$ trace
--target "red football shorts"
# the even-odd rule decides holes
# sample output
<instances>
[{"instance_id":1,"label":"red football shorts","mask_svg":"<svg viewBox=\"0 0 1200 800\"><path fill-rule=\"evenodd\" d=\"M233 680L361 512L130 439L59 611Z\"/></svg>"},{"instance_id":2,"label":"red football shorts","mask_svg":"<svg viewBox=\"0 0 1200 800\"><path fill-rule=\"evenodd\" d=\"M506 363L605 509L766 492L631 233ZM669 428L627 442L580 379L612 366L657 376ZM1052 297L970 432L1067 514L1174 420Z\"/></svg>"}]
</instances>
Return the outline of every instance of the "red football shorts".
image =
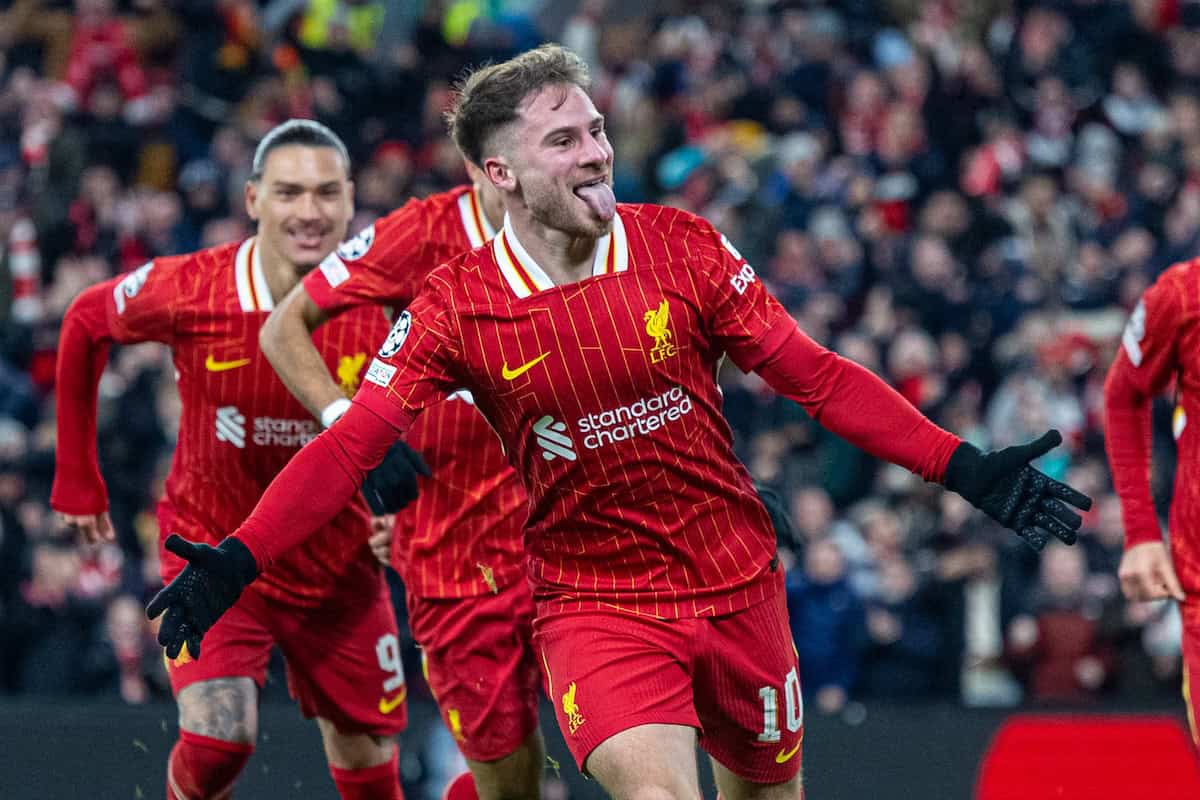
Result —
<instances>
[{"instance_id":1,"label":"red football shorts","mask_svg":"<svg viewBox=\"0 0 1200 800\"><path fill-rule=\"evenodd\" d=\"M1187 717L1193 743L1200 751L1200 720L1197 716L1197 703L1200 699L1200 598L1188 598L1181 607L1183 635L1182 639L1183 661L1183 677L1182 690L1187 712Z\"/></svg>"},{"instance_id":2,"label":"red football shorts","mask_svg":"<svg viewBox=\"0 0 1200 800\"><path fill-rule=\"evenodd\" d=\"M676 724L698 728L700 746L717 761L747 781L778 784L794 777L800 769L803 716L797 658L790 631L782 582L774 598L727 616L663 620L614 612L573 612L537 620L534 640L544 660L545 687L556 712L560 729L580 769L585 771L588 755L604 740L624 730L643 724Z\"/></svg>"},{"instance_id":3,"label":"red football shorts","mask_svg":"<svg viewBox=\"0 0 1200 800\"><path fill-rule=\"evenodd\" d=\"M201 658L192 660L185 650L177 660L166 662L174 693L193 683L220 678L251 677L260 688L264 685L271 647L278 644L286 660L289 690L306 718L319 717L330 720L340 732L392 735L405 729L407 718L405 702L407 691L402 668L396 622L386 582L380 581L380 592L373 598L357 598L351 602L333 601L319 608L305 608L279 603L251 590L244 592L234 607L221 617L203 639Z\"/></svg>"},{"instance_id":4,"label":"red football shorts","mask_svg":"<svg viewBox=\"0 0 1200 800\"><path fill-rule=\"evenodd\" d=\"M495 593L458 599L420 598L408 593L409 624L414 638L422 647L427 680L447 726L465 757L475 761L495 761L512 753L536 730L539 672L532 644L533 601L529 584L523 578Z\"/></svg>"}]
</instances>

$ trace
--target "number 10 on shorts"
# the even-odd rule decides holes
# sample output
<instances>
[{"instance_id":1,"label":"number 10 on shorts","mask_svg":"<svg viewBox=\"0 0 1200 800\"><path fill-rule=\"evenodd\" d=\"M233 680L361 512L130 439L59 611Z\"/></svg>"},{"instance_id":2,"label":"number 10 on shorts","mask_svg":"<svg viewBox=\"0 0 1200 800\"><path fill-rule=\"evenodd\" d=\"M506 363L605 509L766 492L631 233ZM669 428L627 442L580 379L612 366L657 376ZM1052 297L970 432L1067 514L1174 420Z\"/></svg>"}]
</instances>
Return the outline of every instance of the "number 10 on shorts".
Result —
<instances>
[{"instance_id":1,"label":"number 10 on shorts","mask_svg":"<svg viewBox=\"0 0 1200 800\"><path fill-rule=\"evenodd\" d=\"M786 710L786 726L790 733L798 732L802 726L803 712L803 703L800 684L796 668L793 667L786 675L783 688ZM757 736L760 742L778 742L782 738L778 720L778 693L775 687L765 686L759 689L759 694L763 704L763 731Z\"/></svg>"}]
</instances>

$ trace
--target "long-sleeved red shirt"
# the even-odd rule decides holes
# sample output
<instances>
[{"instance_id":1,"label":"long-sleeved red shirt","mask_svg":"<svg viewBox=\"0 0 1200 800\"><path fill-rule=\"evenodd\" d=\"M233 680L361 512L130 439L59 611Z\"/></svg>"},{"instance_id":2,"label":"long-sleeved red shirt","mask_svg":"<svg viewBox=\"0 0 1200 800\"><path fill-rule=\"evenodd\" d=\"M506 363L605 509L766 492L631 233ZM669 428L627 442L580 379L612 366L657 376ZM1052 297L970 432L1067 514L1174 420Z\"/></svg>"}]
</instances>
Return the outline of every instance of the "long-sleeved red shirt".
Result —
<instances>
[{"instance_id":1,"label":"long-sleeved red shirt","mask_svg":"<svg viewBox=\"0 0 1200 800\"><path fill-rule=\"evenodd\" d=\"M61 334L58 366L56 474L50 504L58 511L79 515L97 514L107 509L107 496L98 465L96 433L97 388L111 342L159 341L171 346L182 406L179 438L159 509L160 541L172 532L213 545L231 533L252 509L268 483L320 427L286 389L258 348L258 333L273 305L253 239L183 256L156 259L136 271L86 289L68 309ZM317 534L289 553L274 570L254 584L255 591L295 604L315 606L342 592L362 596L378 589L383 576L367 544L370 533L366 504L351 491L331 513L308 531ZM372 348L388 328L380 311L366 307L342 316L317 331L314 342L330 370L350 393L357 387ZM183 568L182 559L161 551L163 578L170 579Z\"/></svg>"},{"instance_id":2,"label":"long-sleeved red shirt","mask_svg":"<svg viewBox=\"0 0 1200 800\"><path fill-rule=\"evenodd\" d=\"M1150 480L1151 454L1151 401L1176 381L1177 403L1172 426L1177 445L1175 480L1169 521L1170 539L1174 567L1186 593L1200 591L1200 538L1196 529L1200 507L1200 484L1196 480L1200 454L1200 304L1200 259L1178 264L1165 271L1145 293L1125 328L1121 347L1107 375L1105 387L1105 443L1115 488L1121 500L1126 549L1141 543L1162 541L1162 533L1152 500Z\"/></svg>"},{"instance_id":3,"label":"long-sleeved red shirt","mask_svg":"<svg viewBox=\"0 0 1200 800\"><path fill-rule=\"evenodd\" d=\"M778 391L802 404L819 422L870 452L939 482L959 439L930 422L872 373L821 347L804 335L730 244L703 220L672 208L619 205L612 233L599 241L590 278L556 287L507 227L488 245L435 270L417 299L398 317L349 412L286 467L237 534L265 569L338 507L422 408L455 388L467 388L501 440L531 499L525 539L540 614L603 608L670 618L730 613L765 599L775 591L773 528L745 469L733 454L731 433L722 415L716 372L725 354L746 370L756 370Z\"/></svg>"}]
</instances>

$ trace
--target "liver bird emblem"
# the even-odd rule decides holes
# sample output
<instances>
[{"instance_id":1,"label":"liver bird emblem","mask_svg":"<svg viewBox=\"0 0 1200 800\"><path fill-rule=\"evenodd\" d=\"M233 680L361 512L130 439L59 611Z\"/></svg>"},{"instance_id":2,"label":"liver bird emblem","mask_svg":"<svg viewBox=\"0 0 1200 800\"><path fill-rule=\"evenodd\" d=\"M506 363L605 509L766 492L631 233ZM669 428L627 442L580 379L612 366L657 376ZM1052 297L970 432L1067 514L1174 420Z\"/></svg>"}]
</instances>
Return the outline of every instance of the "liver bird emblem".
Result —
<instances>
[{"instance_id":1,"label":"liver bird emblem","mask_svg":"<svg viewBox=\"0 0 1200 800\"><path fill-rule=\"evenodd\" d=\"M348 397L353 397L359 385L359 375L366 358L366 353L361 352L351 356L344 356L340 357L336 372L342 392Z\"/></svg>"},{"instance_id":2,"label":"liver bird emblem","mask_svg":"<svg viewBox=\"0 0 1200 800\"><path fill-rule=\"evenodd\" d=\"M656 309L647 310L643 316L646 332L656 341L650 352L652 363L657 363L676 354L677 348L672 342L673 334L670 328L670 312L667 299L663 299Z\"/></svg>"},{"instance_id":3,"label":"liver bird emblem","mask_svg":"<svg viewBox=\"0 0 1200 800\"><path fill-rule=\"evenodd\" d=\"M585 721L575 700L577 687L575 682L571 682L567 690L562 697L562 708L567 717L569 734L574 734L577 730Z\"/></svg>"}]
</instances>

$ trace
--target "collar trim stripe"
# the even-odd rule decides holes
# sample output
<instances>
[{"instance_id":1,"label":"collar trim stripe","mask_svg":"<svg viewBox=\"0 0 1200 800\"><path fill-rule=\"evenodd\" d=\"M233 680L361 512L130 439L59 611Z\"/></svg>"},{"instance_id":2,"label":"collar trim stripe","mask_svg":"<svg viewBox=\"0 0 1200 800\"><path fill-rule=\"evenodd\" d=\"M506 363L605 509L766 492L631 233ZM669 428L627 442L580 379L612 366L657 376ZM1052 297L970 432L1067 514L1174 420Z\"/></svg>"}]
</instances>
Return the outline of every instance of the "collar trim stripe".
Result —
<instances>
[{"instance_id":1,"label":"collar trim stripe","mask_svg":"<svg viewBox=\"0 0 1200 800\"><path fill-rule=\"evenodd\" d=\"M538 290L532 280L519 265L518 260L507 242L508 235L506 229L493 239L493 251L500 269L510 288L518 298L527 298Z\"/></svg>"},{"instance_id":2,"label":"collar trim stripe","mask_svg":"<svg viewBox=\"0 0 1200 800\"><path fill-rule=\"evenodd\" d=\"M537 292L552 288L556 285L524 248L512 228L510 219L506 216L503 229L492 241L494 255L501 271L514 294L520 299ZM597 276L626 271L629 264L628 241L624 225L618 212L614 218L611 232L597 240L590 275Z\"/></svg>"},{"instance_id":3,"label":"collar trim stripe","mask_svg":"<svg viewBox=\"0 0 1200 800\"><path fill-rule=\"evenodd\" d=\"M274 307L272 296L262 267L261 252L257 245L257 237L252 237L243 242L236 253L234 266L236 288L242 312L271 311Z\"/></svg>"},{"instance_id":4,"label":"collar trim stripe","mask_svg":"<svg viewBox=\"0 0 1200 800\"><path fill-rule=\"evenodd\" d=\"M463 227L472 248L477 248L494 237L495 233L482 214L480 202L476 191L473 187L459 196L457 202Z\"/></svg>"},{"instance_id":5,"label":"collar trim stripe","mask_svg":"<svg viewBox=\"0 0 1200 800\"><path fill-rule=\"evenodd\" d=\"M234 269L236 286L240 307L243 312L253 312L258 310L257 302L254 293L252 278L251 257L255 249L255 238L251 237L242 243L235 256Z\"/></svg>"}]
</instances>

